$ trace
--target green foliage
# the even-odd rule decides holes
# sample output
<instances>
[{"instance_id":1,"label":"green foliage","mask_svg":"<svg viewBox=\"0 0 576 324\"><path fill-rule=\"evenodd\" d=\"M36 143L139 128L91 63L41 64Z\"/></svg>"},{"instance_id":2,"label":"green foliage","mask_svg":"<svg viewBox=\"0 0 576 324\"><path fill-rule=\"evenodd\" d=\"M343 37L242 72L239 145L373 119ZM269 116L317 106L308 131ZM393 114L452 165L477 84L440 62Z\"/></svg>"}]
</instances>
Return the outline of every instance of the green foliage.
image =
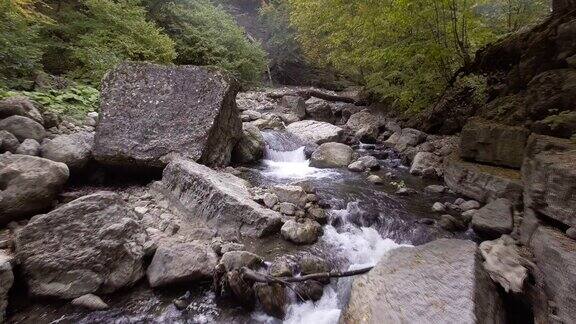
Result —
<instances>
[{"instance_id":1,"label":"green foliage","mask_svg":"<svg viewBox=\"0 0 576 324\"><path fill-rule=\"evenodd\" d=\"M265 47L271 60L271 65L281 70L287 65L294 63L299 63L304 61L304 57L297 39L297 31L290 23L290 10L288 2L283 0L275 0L263 4L260 10L260 22L267 32L267 36L264 42Z\"/></svg>"},{"instance_id":2,"label":"green foliage","mask_svg":"<svg viewBox=\"0 0 576 324\"><path fill-rule=\"evenodd\" d=\"M473 90L473 103L480 106L486 103L488 96L487 92L488 88L487 80L485 76L472 74L469 74L462 77L458 77L454 84L455 87L464 88L468 88Z\"/></svg>"},{"instance_id":3,"label":"green foliage","mask_svg":"<svg viewBox=\"0 0 576 324\"><path fill-rule=\"evenodd\" d=\"M175 60L176 64L211 65L218 66L229 71L245 86L250 86L258 84L266 67L265 54L259 44L250 42L245 36L243 30L235 23L234 19L221 8L214 5L208 0L180 0L168 1L150 0L147 4L150 16L156 21L175 42L177 55Z\"/></svg>"},{"instance_id":4,"label":"green foliage","mask_svg":"<svg viewBox=\"0 0 576 324\"><path fill-rule=\"evenodd\" d=\"M67 116L79 120L85 119L87 112L97 111L99 103L99 91L92 87L84 85L76 85L63 90L29 91L4 91L0 90L0 100L8 97L17 96L25 96L41 105L45 109L56 113L62 116Z\"/></svg>"},{"instance_id":5,"label":"green foliage","mask_svg":"<svg viewBox=\"0 0 576 324\"><path fill-rule=\"evenodd\" d=\"M371 92L402 110L416 112L431 104L442 92L456 71L473 60L473 52L502 33L499 26L503 16L495 13L503 11L516 18L513 8L504 7L502 1L434 0L354 0L350 1L334 0L288 0L291 6L291 22L298 28L298 39L308 58L315 62L336 68L342 72L360 77ZM527 15L516 24L525 24L538 15ZM540 0L509 0L508 3L523 1L535 2Z\"/></svg>"},{"instance_id":6,"label":"green foliage","mask_svg":"<svg viewBox=\"0 0 576 324\"><path fill-rule=\"evenodd\" d=\"M26 1L0 0L0 86L18 88L28 88L31 84L31 80L35 71L41 67L40 62L43 47L39 37L39 24L33 21L42 21L42 16L38 15L28 7L34 3Z\"/></svg>"},{"instance_id":7,"label":"green foliage","mask_svg":"<svg viewBox=\"0 0 576 324\"><path fill-rule=\"evenodd\" d=\"M170 63L175 55L173 41L152 22L146 21L146 12L138 0L80 0L79 2L60 9L55 15L59 23L44 32L47 38L51 38L50 48L47 66L56 66L73 78L97 85L105 73L111 68L124 60L145 61L164 63Z\"/></svg>"}]
</instances>

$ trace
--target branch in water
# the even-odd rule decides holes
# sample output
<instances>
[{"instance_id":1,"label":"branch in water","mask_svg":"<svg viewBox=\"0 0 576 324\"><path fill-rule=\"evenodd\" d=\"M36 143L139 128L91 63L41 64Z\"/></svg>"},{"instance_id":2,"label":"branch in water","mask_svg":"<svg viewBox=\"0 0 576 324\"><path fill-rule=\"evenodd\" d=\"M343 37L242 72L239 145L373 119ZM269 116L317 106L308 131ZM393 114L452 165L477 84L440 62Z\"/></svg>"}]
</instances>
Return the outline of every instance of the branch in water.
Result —
<instances>
[{"instance_id":1,"label":"branch in water","mask_svg":"<svg viewBox=\"0 0 576 324\"><path fill-rule=\"evenodd\" d=\"M311 274L299 277L275 277L268 275L259 273L252 270L246 267L242 267L240 271L241 271L243 278L256 282L265 283L278 283L286 286L290 283L297 282L301 282L309 280L318 280L334 278L347 277L364 274L370 271L373 267L364 268L356 270L346 271L343 272L339 271L335 271L320 273Z\"/></svg>"}]
</instances>

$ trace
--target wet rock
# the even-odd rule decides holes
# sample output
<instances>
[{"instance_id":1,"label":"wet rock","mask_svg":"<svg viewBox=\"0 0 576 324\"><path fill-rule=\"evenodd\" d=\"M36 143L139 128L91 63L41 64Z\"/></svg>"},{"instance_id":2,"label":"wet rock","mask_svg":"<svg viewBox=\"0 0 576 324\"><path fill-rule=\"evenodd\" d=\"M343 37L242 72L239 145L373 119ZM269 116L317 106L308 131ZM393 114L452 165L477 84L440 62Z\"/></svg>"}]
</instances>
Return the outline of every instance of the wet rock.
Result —
<instances>
[{"instance_id":1,"label":"wet rock","mask_svg":"<svg viewBox=\"0 0 576 324\"><path fill-rule=\"evenodd\" d=\"M14 282L14 278L13 271L11 263L13 258L7 254L4 250L0 250L0 322L4 323L5 316L5 312L8 304L8 293L12 286Z\"/></svg>"},{"instance_id":2,"label":"wet rock","mask_svg":"<svg viewBox=\"0 0 576 324\"><path fill-rule=\"evenodd\" d=\"M465 227L461 222L451 215L447 214L441 216L438 223L439 223L440 227L448 231L455 231L464 229Z\"/></svg>"},{"instance_id":3,"label":"wet rock","mask_svg":"<svg viewBox=\"0 0 576 324\"><path fill-rule=\"evenodd\" d=\"M287 131L295 135L305 142L309 142L319 144L338 141L341 139L343 133L343 129L337 126L324 122L308 120L304 120L290 124L286 128Z\"/></svg>"},{"instance_id":4,"label":"wet rock","mask_svg":"<svg viewBox=\"0 0 576 324\"><path fill-rule=\"evenodd\" d=\"M221 254L224 254L228 252L237 251L243 251L246 249L245 248L244 244L232 242L226 242L228 243L223 243L221 249Z\"/></svg>"},{"instance_id":5,"label":"wet rock","mask_svg":"<svg viewBox=\"0 0 576 324\"><path fill-rule=\"evenodd\" d=\"M523 161L526 143L529 135L529 131L522 127L515 127L503 125L487 121L480 118L472 118L464 127L461 133L460 152L460 156L465 159L475 160L479 162L515 168L520 168Z\"/></svg>"},{"instance_id":6,"label":"wet rock","mask_svg":"<svg viewBox=\"0 0 576 324\"><path fill-rule=\"evenodd\" d=\"M284 124L287 125L297 122L301 120L296 114L289 113L287 114L281 114L279 115Z\"/></svg>"},{"instance_id":7,"label":"wet rock","mask_svg":"<svg viewBox=\"0 0 576 324\"><path fill-rule=\"evenodd\" d=\"M384 182L384 180L380 177L377 175L371 175L366 179L370 182L374 184L383 184Z\"/></svg>"},{"instance_id":8,"label":"wet rock","mask_svg":"<svg viewBox=\"0 0 576 324\"><path fill-rule=\"evenodd\" d=\"M474 200L470 200L460 204L459 206L462 211L466 211L480 208L480 203Z\"/></svg>"},{"instance_id":9,"label":"wet rock","mask_svg":"<svg viewBox=\"0 0 576 324\"><path fill-rule=\"evenodd\" d=\"M294 220L289 220L282 226L281 231L282 237L287 240L297 244L311 244L316 242L318 238L322 235L322 229L319 223L313 220L307 219L300 223Z\"/></svg>"},{"instance_id":10,"label":"wet rock","mask_svg":"<svg viewBox=\"0 0 576 324\"><path fill-rule=\"evenodd\" d=\"M79 171L85 168L92 158L92 151L94 143L94 134L87 132L78 132L73 134L57 136L42 146L41 151L42 157L53 161L65 163L71 171Z\"/></svg>"},{"instance_id":11,"label":"wet rock","mask_svg":"<svg viewBox=\"0 0 576 324\"><path fill-rule=\"evenodd\" d=\"M285 128L285 126L280 116L270 113L268 113L261 116L263 117L250 123L249 124L256 127L260 130L264 131L265 130L277 130L277 131L286 129Z\"/></svg>"},{"instance_id":12,"label":"wet rock","mask_svg":"<svg viewBox=\"0 0 576 324\"><path fill-rule=\"evenodd\" d=\"M331 105L328 101L318 98L312 97L306 101L306 114L312 119L317 121L326 122L332 124L336 121L336 117L333 114Z\"/></svg>"},{"instance_id":13,"label":"wet rock","mask_svg":"<svg viewBox=\"0 0 576 324\"><path fill-rule=\"evenodd\" d=\"M310 254L306 254L302 256L298 262L299 268L301 275L306 275L310 274L323 273L329 272L329 268L327 262L323 259L319 257Z\"/></svg>"},{"instance_id":14,"label":"wet rock","mask_svg":"<svg viewBox=\"0 0 576 324\"><path fill-rule=\"evenodd\" d=\"M439 185L430 185L424 188L424 192L436 194L444 193L447 188L445 186Z\"/></svg>"},{"instance_id":15,"label":"wet rock","mask_svg":"<svg viewBox=\"0 0 576 324\"><path fill-rule=\"evenodd\" d=\"M548 297L556 304L558 322L571 323L576 322L576 313L574 292L573 288L576 284L576 242L567 237L561 232L549 227L539 226L535 231L529 244L533 248L536 265L544 275L536 277L537 283L543 285Z\"/></svg>"},{"instance_id":16,"label":"wet rock","mask_svg":"<svg viewBox=\"0 0 576 324\"><path fill-rule=\"evenodd\" d=\"M268 272L271 276L278 277L288 277L293 275L293 271L291 266L289 262L286 260L281 258L276 260L269 266Z\"/></svg>"},{"instance_id":17,"label":"wet rock","mask_svg":"<svg viewBox=\"0 0 576 324\"><path fill-rule=\"evenodd\" d=\"M367 155L368 156L363 156L358 159L358 161L363 163L366 168L372 170L376 170L380 169L380 165L377 158L373 156Z\"/></svg>"},{"instance_id":18,"label":"wet rock","mask_svg":"<svg viewBox=\"0 0 576 324\"><path fill-rule=\"evenodd\" d=\"M522 169L524 184L524 202L525 206L552 219L560 222L569 226L576 226L576 199L573 198L576 191L576 144L570 141L546 136L532 135L527 146L527 157Z\"/></svg>"},{"instance_id":19,"label":"wet rock","mask_svg":"<svg viewBox=\"0 0 576 324\"><path fill-rule=\"evenodd\" d=\"M511 291L515 293L522 293L524 282L528 276L528 270L523 266L526 262L520 257L516 243L511 237L504 235L500 238L493 241L485 241L480 244L480 250L484 261L483 266L488 272L491 278L502 286L506 292Z\"/></svg>"},{"instance_id":20,"label":"wet rock","mask_svg":"<svg viewBox=\"0 0 576 324\"><path fill-rule=\"evenodd\" d=\"M423 219L419 219L418 218L417 223L427 225L433 225L435 224L435 220L430 218L421 218Z\"/></svg>"},{"instance_id":21,"label":"wet rock","mask_svg":"<svg viewBox=\"0 0 576 324\"><path fill-rule=\"evenodd\" d=\"M348 170L354 172L364 172L366 169L366 167L362 161L356 161L348 165Z\"/></svg>"},{"instance_id":22,"label":"wet rock","mask_svg":"<svg viewBox=\"0 0 576 324\"><path fill-rule=\"evenodd\" d=\"M278 196L275 194L271 193L267 193L263 195L263 202L265 206L269 208L273 208L279 201Z\"/></svg>"},{"instance_id":23,"label":"wet rock","mask_svg":"<svg viewBox=\"0 0 576 324\"><path fill-rule=\"evenodd\" d=\"M341 320L346 323L477 323L480 318L482 322L492 323L505 322L501 310L502 305L494 285L479 261L479 255L475 243L470 241L441 239L418 247L401 247L391 251L366 275L356 277L353 283L350 300Z\"/></svg>"},{"instance_id":24,"label":"wet rock","mask_svg":"<svg viewBox=\"0 0 576 324\"><path fill-rule=\"evenodd\" d=\"M42 116L31 100L26 97L22 96L13 96L0 101L0 119L8 118L15 115L29 118L35 121L40 124L45 124Z\"/></svg>"},{"instance_id":25,"label":"wet rock","mask_svg":"<svg viewBox=\"0 0 576 324\"><path fill-rule=\"evenodd\" d=\"M103 164L114 165L161 167L166 165L164 157L175 154L211 166L222 166L229 163L233 147L242 135L242 127L235 101L238 88L237 83L217 69L192 66L163 66L146 63L123 63L107 74L102 83L100 113L100 119L95 138L94 157Z\"/></svg>"},{"instance_id":26,"label":"wet rock","mask_svg":"<svg viewBox=\"0 0 576 324\"><path fill-rule=\"evenodd\" d=\"M410 174L418 176L437 177L441 175L442 173L441 169L442 161L440 157L432 153L426 152L418 152L415 156L412 163L410 170Z\"/></svg>"},{"instance_id":27,"label":"wet rock","mask_svg":"<svg viewBox=\"0 0 576 324\"><path fill-rule=\"evenodd\" d=\"M453 156L451 156L445 159L444 168L444 179L447 186L455 192L474 199L481 202L489 202L499 198L507 198L515 204L521 202L523 189L520 173L515 170L481 165L465 162Z\"/></svg>"},{"instance_id":28,"label":"wet rock","mask_svg":"<svg viewBox=\"0 0 576 324\"><path fill-rule=\"evenodd\" d=\"M363 143L369 143L373 144L377 142L378 140L379 133L379 129L377 126L373 125L369 125L364 127L357 131L354 135L356 139Z\"/></svg>"},{"instance_id":29,"label":"wet rock","mask_svg":"<svg viewBox=\"0 0 576 324\"><path fill-rule=\"evenodd\" d=\"M309 215L316 221L321 224L326 224L328 219L328 216L324 209L317 207L313 207L315 208L310 208L308 211Z\"/></svg>"},{"instance_id":30,"label":"wet rock","mask_svg":"<svg viewBox=\"0 0 576 324\"><path fill-rule=\"evenodd\" d=\"M21 143L18 140L13 134L9 132L4 130L0 130L0 153L8 152L15 153Z\"/></svg>"},{"instance_id":31,"label":"wet rock","mask_svg":"<svg viewBox=\"0 0 576 324\"><path fill-rule=\"evenodd\" d=\"M146 240L146 235L135 214L128 208L119 195L109 192L100 192L77 199L54 210L50 213L36 216L17 232L15 243L17 256L21 263L24 276L30 292L33 296L47 296L61 298L74 298L90 293L111 293L123 287L132 285L144 275L143 257L145 253L143 245Z\"/></svg>"},{"instance_id":32,"label":"wet rock","mask_svg":"<svg viewBox=\"0 0 576 324\"><path fill-rule=\"evenodd\" d=\"M241 138L234 148L232 152L232 161L236 163L244 164L258 161L263 155L265 147L265 142L261 132L256 126L249 124L243 124L243 134Z\"/></svg>"},{"instance_id":33,"label":"wet rock","mask_svg":"<svg viewBox=\"0 0 576 324\"><path fill-rule=\"evenodd\" d=\"M311 166L321 168L332 168L347 167L352 159L353 152L352 148L344 144L332 142L322 144L319 148L314 151L311 158Z\"/></svg>"},{"instance_id":34,"label":"wet rock","mask_svg":"<svg viewBox=\"0 0 576 324\"><path fill-rule=\"evenodd\" d=\"M162 182L162 187L170 197L180 201L190 214L214 228L218 234L224 237L233 237L239 234L255 237L263 237L277 232L281 225L281 215L253 201L245 181L229 173L219 172L194 162L181 159L175 159L164 170Z\"/></svg>"},{"instance_id":35,"label":"wet rock","mask_svg":"<svg viewBox=\"0 0 576 324\"><path fill-rule=\"evenodd\" d=\"M469 224L471 222L474 215L477 211L476 209L472 209L461 213L461 219L465 224Z\"/></svg>"},{"instance_id":36,"label":"wet rock","mask_svg":"<svg viewBox=\"0 0 576 324\"><path fill-rule=\"evenodd\" d=\"M284 202L280 203L279 204L279 212L285 215L293 215L296 213L297 207L297 206L291 203Z\"/></svg>"},{"instance_id":37,"label":"wet rock","mask_svg":"<svg viewBox=\"0 0 576 324\"><path fill-rule=\"evenodd\" d=\"M367 109L365 109L352 115L351 115L346 124L346 127L351 130L355 133L364 128L368 126L372 126L373 127L378 128L384 125L386 121L384 117L380 114L371 111Z\"/></svg>"},{"instance_id":38,"label":"wet rock","mask_svg":"<svg viewBox=\"0 0 576 324\"><path fill-rule=\"evenodd\" d=\"M207 280L212 279L213 270L218 262L217 256L208 245L197 242L191 242L187 243L182 243L166 244L159 246L147 270L147 275L148 281L151 287L156 287Z\"/></svg>"},{"instance_id":39,"label":"wet rock","mask_svg":"<svg viewBox=\"0 0 576 324\"><path fill-rule=\"evenodd\" d=\"M401 196L407 196L412 195L418 193L413 189L405 187L401 188L400 188L394 193Z\"/></svg>"},{"instance_id":40,"label":"wet rock","mask_svg":"<svg viewBox=\"0 0 576 324\"><path fill-rule=\"evenodd\" d=\"M101 298L95 295L91 294L86 294L72 300L71 303L72 305L88 309L89 310L95 310L93 311L99 310L108 309L109 307Z\"/></svg>"},{"instance_id":41,"label":"wet rock","mask_svg":"<svg viewBox=\"0 0 576 324\"><path fill-rule=\"evenodd\" d=\"M46 132L41 124L29 118L21 116L12 116L7 118L0 120L0 130L4 130L14 135L19 141L23 141L26 139L33 139L39 142L46 137Z\"/></svg>"},{"instance_id":42,"label":"wet rock","mask_svg":"<svg viewBox=\"0 0 576 324\"><path fill-rule=\"evenodd\" d=\"M265 313L274 317L281 319L283 319L285 315L285 308L287 301L285 290L284 286L277 284L272 284L256 283L254 286L254 290L257 298Z\"/></svg>"},{"instance_id":43,"label":"wet rock","mask_svg":"<svg viewBox=\"0 0 576 324\"><path fill-rule=\"evenodd\" d=\"M441 202L437 202L433 204L432 209L435 212L444 212L446 210L446 206L442 203Z\"/></svg>"},{"instance_id":44,"label":"wet rock","mask_svg":"<svg viewBox=\"0 0 576 324\"><path fill-rule=\"evenodd\" d=\"M259 112L252 110L243 110L241 114L241 118L243 122L248 122L260 119L262 118L262 114Z\"/></svg>"},{"instance_id":45,"label":"wet rock","mask_svg":"<svg viewBox=\"0 0 576 324\"><path fill-rule=\"evenodd\" d=\"M38 156L40 152L40 145L36 140L32 139L26 139L20 144L15 153L17 154L33 156Z\"/></svg>"},{"instance_id":46,"label":"wet rock","mask_svg":"<svg viewBox=\"0 0 576 324\"><path fill-rule=\"evenodd\" d=\"M566 235L570 238L576 240L576 227L571 227L566 230Z\"/></svg>"},{"instance_id":47,"label":"wet rock","mask_svg":"<svg viewBox=\"0 0 576 324\"><path fill-rule=\"evenodd\" d=\"M418 130L409 128L403 128L397 139L398 140L387 141L388 143L392 142L396 148L400 151L404 151L407 147L414 147L423 142L426 138L426 134Z\"/></svg>"},{"instance_id":48,"label":"wet rock","mask_svg":"<svg viewBox=\"0 0 576 324\"><path fill-rule=\"evenodd\" d=\"M475 232L484 237L492 238L494 239L499 237L503 234L511 233L513 229L513 220L512 205L509 200L503 198L493 201L475 212L472 219L472 227Z\"/></svg>"},{"instance_id":49,"label":"wet rock","mask_svg":"<svg viewBox=\"0 0 576 324\"><path fill-rule=\"evenodd\" d=\"M229 272L233 270L237 270L243 267L247 267L251 269L256 270L264 265L263 259L259 256L253 253L245 251L231 251L224 254L220 260L220 264L224 265L224 268Z\"/></svg>"},{"instance_id":50,"label":"wet rock","mask_svg":"<svg viewBox=\"0 0 576 324\"><path fill-rule=\"evenodd\" d=\"M321 299L323 295L323 291L324 287L320 282L313 280L309 280L303 283L296 283L294 289L296 292L298 297L303 299L305 301L309 300L315 302Z\"/></svg>"},{"instance_id":51,"label":"wet rock","mask_svg":"<svg viewBox=\"0 0 576 324\"><path fill-rule=\"evenodd\" d=\"M306 115L306 104L303 98L299 96L294 96L289 95L282 97L280 104L282 106L287 108L299 118L302 119L307 116Z\"/></svg>"},{"instance_id":52,"label":"wet rock","mask_svg":"<svg viewBox=\"0 0 576 324\"><path fill-rule=\"evenodd\" d=\"M67 166L64 164L37 157L22 155L12 155L2 154L0 158L0 225L6 224L14 220L19 220L23 218L45 210L52 205L54 200L68 179L69 173Z\"/></svg>"},{"instance_id":53,"label":"wet rock","mask_svg":"<svg viewBox=\"0 0 576 324\"><path fill-rule=\"evenodd\" d=\"M274 186L271 190L278 198L279 202L285 202L293 204L299 207L304 207L307 201L306 198L306 193L302 187L293 185L280 185Z\"/></svg>"}]
</instances>

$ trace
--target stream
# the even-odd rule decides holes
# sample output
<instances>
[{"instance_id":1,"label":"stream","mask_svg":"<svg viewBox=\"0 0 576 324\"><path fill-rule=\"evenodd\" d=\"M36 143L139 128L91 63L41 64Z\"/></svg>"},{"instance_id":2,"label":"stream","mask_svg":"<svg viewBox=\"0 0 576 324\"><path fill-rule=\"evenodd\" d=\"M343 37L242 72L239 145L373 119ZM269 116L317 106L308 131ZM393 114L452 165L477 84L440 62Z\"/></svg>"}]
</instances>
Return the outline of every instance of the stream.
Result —
<instances>
[{"instance_id":1,"label":"stream","mask_svg":"<svg viewBox=\"0 0 576 324\"><path fill-rule=\"evenodd\" d=\"M423 188L435 182L411 176L394 151L371 145L360 145L354 149L358 155L372 155L378 158L381 169L369 173L378 175L385 180L383 185L376 185L367 181L368 173L353 173L345 169L319 169L311 167L305 153L306 148L286 133L271 132L264 134L267 145L265 156L260 164L243 168L241 176L256 186L267 187L279 184L289 184L306 181L314 187L320 200L329 207L329 220L318 242L310 246L297 246L283 240L279 234L268 238L243 242L248 250L258 254L270 261L279 256L294 255L305 252L324 258L333 269L348 270L375 265L386 252L401 246L420 245L442 237L473 239L472 234L468 232L454 234L420 221L424 218L435 218L430 208L435 201L454 201L455 196L448 194L425 194ZM261 311L247 312L240 307L227 301L218 300L210 290L210 284L158 290L150 290L144 281L128 291L118 292L105 298L111 309L100 311L82 312L65 302L45 301L15 303L15 311L9 319L9 323L264 323L303 323L328 324L337 323L348 298L352 278L345 278L333 281L324 288L323 298L316 302L297 302L295 296L291 296L284 322L268 316ZM177 309L171 301L184 295L193 302L183 311ZM399 196L395 194L399 186L406 186L416 190L416 194L409 196Z\"/></svg>"}]
</instances>

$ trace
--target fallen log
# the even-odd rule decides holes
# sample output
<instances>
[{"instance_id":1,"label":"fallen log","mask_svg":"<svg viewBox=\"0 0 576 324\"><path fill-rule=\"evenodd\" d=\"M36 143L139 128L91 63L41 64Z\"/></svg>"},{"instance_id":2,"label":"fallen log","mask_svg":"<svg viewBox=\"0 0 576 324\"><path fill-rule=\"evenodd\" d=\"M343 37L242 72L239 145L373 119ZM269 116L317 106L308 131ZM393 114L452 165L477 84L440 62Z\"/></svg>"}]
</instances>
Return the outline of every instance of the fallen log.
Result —
<instances>
[{"instance_id":1,"label":"fallen log","mask_svg":"<svg viewBox=\"0 0 576 324\"><path fill-rule=\"evenodd\" d=\"M246 267L240 269L241 274L244 279L262 283L278 283L284 285L288 285L295 282L303 282L309 280L320 280L325 279L347 277L364 274L370 271L374 267L369 267L355 270L345 271L334 271L319 273L310 274L298 277L275 277L265 274L259 273Z\"/></svg>"},{"instance_id":2,"label":"fallen log","mask_svg":"<svg viewBox=\"0 0 576 324\"><path fill-rule=\"evenodd\" d=\"M299 96L307 100L311 97L314 97L333 102L341 102L354 104L358 103L356 99L349 97L331 93L317 89L312 88L310 89L290 90L286 91L268 93L267 96L273 99L279 99L286 95Z\"/></svg>"}]
</instances>

